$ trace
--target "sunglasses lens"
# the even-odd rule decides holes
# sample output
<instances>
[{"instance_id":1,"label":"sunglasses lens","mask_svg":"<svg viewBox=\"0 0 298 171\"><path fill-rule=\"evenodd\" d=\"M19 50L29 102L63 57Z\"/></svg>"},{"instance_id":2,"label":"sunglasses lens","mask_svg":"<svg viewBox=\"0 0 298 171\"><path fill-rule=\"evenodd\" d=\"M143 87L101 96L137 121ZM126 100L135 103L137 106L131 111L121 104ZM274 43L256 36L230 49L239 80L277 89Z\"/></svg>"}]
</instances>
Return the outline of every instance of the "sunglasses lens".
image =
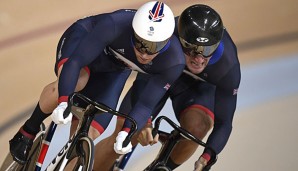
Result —
<instances>
[{"instance_id":1,"label":"sunglasses lens","mask_svg":"<svg viewBox=\"0 0 298 171\"><path fill-rule=\"evenodd\" d=\"M209 57L214 53L218 46L220 42L217 43L213 45L207 46L201 46L189 43L182 38L180 36L180 41L183 48L184 53L188 54L186 55L195 56L200 55L204 57Z\"/></svg>"},{"instance_id":2,"label":"sunglasses lens","mask_svg":"<svg viewBox=\"0 0 298 171\"><path fill-rule=\"evenodd\" d=\"M134 32L133 39L133 44L138 51L142 53L147 53L145 54L151 55L155 54L161 51L165 46L168 42L168 39L164 41L160 42L154 42L148 41L140 37L135 33Z\"/></svg>"}]
</instances>

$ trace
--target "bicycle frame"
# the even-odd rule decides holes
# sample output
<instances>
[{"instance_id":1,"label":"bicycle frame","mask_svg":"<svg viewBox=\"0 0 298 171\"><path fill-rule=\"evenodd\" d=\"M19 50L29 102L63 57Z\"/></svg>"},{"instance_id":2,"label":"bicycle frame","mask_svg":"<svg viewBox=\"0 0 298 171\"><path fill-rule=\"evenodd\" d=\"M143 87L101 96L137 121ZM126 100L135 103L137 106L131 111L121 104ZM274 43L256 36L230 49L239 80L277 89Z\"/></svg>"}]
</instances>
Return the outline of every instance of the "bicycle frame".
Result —
<instances>
[{"instance_id":1,"label":"bicycle frame","mask_svg":"<svg viewBox=\"0 0 298 171\"><path fill-rule=\"evenodd\" d=\"M172 151L175 146L180 140L185 138L186 139L193 141L202 146L206 147L206 144L202 141L198 139L190 133L176 124L166 116L161 116L156 119L154 128L152 132L153 137L158 133L167 137L169 137L165 140L159 140L162 144L162 146L158 154L154 160L150 164L150 165L145 168L144 171L153 171L157 169L165 171L172 171L166 165L167 162ZM116 166L117 170L119 168L124 171L124 167L130 158L130 155L131 157L133 150L131 153L125 154ZM158 129L162 120L165 120L174 130L170 133L164 132ZM213 152L214 150L210 148ZM122 167L119 166L124 166Z\"/></svg>"},{"instance_id":2,"label":"bicycle frame","mask_svg":"<svg viewBox=\"0 0 298 171\"><path fill-rule=\"evenodd\" d=\"M46 135L43 141L42 142L41 149L40 149L38 158L36 162L35 169L33 170L37 171L40 171L44 162L44 160L46 156L48 150L51 143L51 141L55 132L57 126L58 125L53 122L52 121L46 133Z\"/></svg>"},{"instance_id":3,"label":"bicycle frame","mask_svg":"<svg viewBox=\"0 0 298 171\"><path fill-rule=\"evenodd\" d=\"M114 169L110 171L123 171L129 160L133 152L136 148L136 147L135 145L132 149L132 151L122 156L120 157L122 158L117 159L113 167L111 168Z\"/></svg>"},{"instance_id":4,"label":"bicycle frame","mask_svg":"<svg viewBox=\"0 0 298 171\"><path fill-rule=\"evenodd\" d=\"M63 156L68 153L71 148L70 147L78 141L75 141L74 139L76 135L73 135L72 137L65 145L57 155L47 167L45 170L47 171L51 171L55 169L57 165L60 161L62 159L63 159L61 167L62 170L66 165L68 160L66 157Z\"/></svg>"},{"instance_id":5,"label":"bicycle frame","mask_svg":"<svg viewBox=\"0 0 298 171\"><path fill-rule=\"evenodd\" d=\"M129 120L132 124L129 134L123 144L125 147L129 143L132 136L136 131L137 129L136 121L129 116L114 110L103 104L101 104L91 100L83 95L78 93L73 93L73 95L69 97L68 107L63 114L65 118L70 113L71 107L74 103L72 98L77 97L89 104L84 113L84 115L78 126L77 130L58 154L47 167L45 171L50 171L55 170L58 164L62 162L60 166L60 170L64 168L71 156L72 152L76 146L78 141L82 138L88 137L88 134L91 123L94 118L97 111L100 111L101 113L108 112L114 115L118 116L123 117ZM48 149L48 145L52 138L56 128L56 124L51 124L49 133L47 135L48 139L45 142L44 148L41 149L40 158L41 159L37 164L38 169L40 169ZM89 146L95 147L93 143Z\"/></svg>"}]
</instances>

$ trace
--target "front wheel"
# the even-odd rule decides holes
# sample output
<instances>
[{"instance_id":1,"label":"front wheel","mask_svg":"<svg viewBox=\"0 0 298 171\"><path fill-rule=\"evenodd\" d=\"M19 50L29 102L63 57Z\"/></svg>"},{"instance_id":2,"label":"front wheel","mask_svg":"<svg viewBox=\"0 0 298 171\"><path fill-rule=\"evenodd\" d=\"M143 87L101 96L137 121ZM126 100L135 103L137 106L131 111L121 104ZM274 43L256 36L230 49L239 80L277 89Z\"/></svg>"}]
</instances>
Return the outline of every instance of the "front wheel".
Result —
<instances>
[{"instance_id":1,"label":"front wheel","mask_svg":"<svg viewBox=\"0 0 298 171\"><path fill-rule=\"evenodd\" d=\"M23 165L20 164L13 160L12 156L9 154L8 154L3 163L0 169L2 171L19 171L23 170Z\"/></svg>"},{"instance_id":2,"label":"front wheel","mask_svg":"<svg viewBox=\"0 0 298 171\"><path fill-rule=\"evenodd\" d=\"M154 166L154 164L152 164L148 166L144 171L173 171L171 169L166 166L160 165L159 164Z\"/></svg>"},{"instance_id":3,"label":"front wheel","mask_svg":"<svg viewBox=\"0 0 298 171\"><path fill-rule=\"evenodd\" d=\"M172 170L165 166L160 166L155 169L153 170L156 171L170 171Z\"/></svg>"},{"instance_id":4,"label":"front wheel","mask_svg":"<svg viewBox=\"0 0 298 171\"><path fill-rule=\"evenodd\" d=\"M65 168L69 168L74 171L92 171L93 167L94 155L94 146L93 141L91 138L87 137L84 137L80 138L75 148L71 153L69 161L67 163Z\"/></svg>"},{"instance_id":5,"label":"front wheel","mask_svg":"<svg viewBox=\"0 0 298 171\"><path fill-rule=\"evenodd\" d=\"M28 160L25 165L22 165L13 160L13 159L10 153L8 153L1 166L0 171L22 171L33 170L35 167L35 163L37 159L39 150L44 136L45 134L45 126L43 122L41 125L41 130L37 135L34 141L28 157Z\"/></svg>"}]
</instances>

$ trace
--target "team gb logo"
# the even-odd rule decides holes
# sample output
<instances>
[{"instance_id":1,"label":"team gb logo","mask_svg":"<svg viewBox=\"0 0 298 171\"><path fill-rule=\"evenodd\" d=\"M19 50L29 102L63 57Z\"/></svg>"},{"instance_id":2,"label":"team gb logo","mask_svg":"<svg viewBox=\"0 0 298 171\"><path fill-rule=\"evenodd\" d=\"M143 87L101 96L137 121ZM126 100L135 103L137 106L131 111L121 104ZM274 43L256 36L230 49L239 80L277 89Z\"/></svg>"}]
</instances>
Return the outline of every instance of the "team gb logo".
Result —
<instances>
[{"instance_id":1,"label":"team gb logo","mask_svg":"<svg viewBox=\"0 0 298 171\"><path fill-rule=\"evenodd\" d=\"M149 10L149 19L154 22L158 22L162 21L162 19L164 16L163 12L164 8L164 3L160 2L156 2L152 9L153 10Z\"/></svg>"}]
</instances>

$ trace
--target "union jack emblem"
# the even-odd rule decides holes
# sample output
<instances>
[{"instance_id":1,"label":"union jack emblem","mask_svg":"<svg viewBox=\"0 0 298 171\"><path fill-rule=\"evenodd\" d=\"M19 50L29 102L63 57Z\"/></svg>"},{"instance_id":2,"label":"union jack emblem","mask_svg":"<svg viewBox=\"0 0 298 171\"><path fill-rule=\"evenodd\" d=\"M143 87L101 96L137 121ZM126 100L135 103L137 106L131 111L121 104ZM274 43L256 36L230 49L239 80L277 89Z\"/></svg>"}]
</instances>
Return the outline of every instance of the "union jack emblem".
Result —
<instances>
[{"instance_id":1,"label":"union jack emblem","mask_svg":"<svg viewBox=\"0 0 298 171\"><path fill-rule=\"evenodd\" d=\"M238 89L234 89L233 91L233 95L237 95L238 91Z\"/></svg>"},{"instance_id":2,"label":"union jack emblem","mask_svg":"<svg viewBox=\"0 0 298 171\"><path fill-rule=\"evenodd\" d=\"M163 12L164 8L164 3L160 2L156 2L152 9L153 10L149 10L149 19L153 21L154 22L160 22L164 16Z\"/></svg>"},{"instance_id":3,"label":"union jack emblem","mask_svg":"<svg viewBox=\"0 0 298 171\"><path fill-rule=\"evenodd\" d=\"M171 86L168 82L164 87L164 89L168 90Z\"/></svg>"}]
</instances>

